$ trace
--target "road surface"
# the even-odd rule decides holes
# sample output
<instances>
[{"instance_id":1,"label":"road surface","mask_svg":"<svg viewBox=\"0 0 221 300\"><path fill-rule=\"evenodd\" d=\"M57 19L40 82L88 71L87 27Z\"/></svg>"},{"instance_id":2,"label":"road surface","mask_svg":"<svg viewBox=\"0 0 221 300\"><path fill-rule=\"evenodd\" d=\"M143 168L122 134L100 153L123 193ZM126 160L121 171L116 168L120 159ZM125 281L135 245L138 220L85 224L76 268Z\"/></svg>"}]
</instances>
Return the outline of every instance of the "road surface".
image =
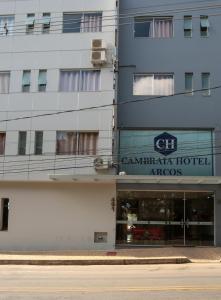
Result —
<instances>
[{"instance_id":1,"label":"road surface","mask_svg":"<svg viewBox=\"0 0 221 300\"><path fill-rule=\"evenodd\" d=\"M207 299L212 300L218 299L221 300L221 264L217 263L211 263L207 264L162 265L122 266L39 266L0 266L0 300L30 300L34 299L45 300L59 300L63 299L80 300L108 300L112 299L129 300L135 299L142 300L146 299L155 300L179 300L198 299L203 300Z\"/></svg>"}]
</instances>

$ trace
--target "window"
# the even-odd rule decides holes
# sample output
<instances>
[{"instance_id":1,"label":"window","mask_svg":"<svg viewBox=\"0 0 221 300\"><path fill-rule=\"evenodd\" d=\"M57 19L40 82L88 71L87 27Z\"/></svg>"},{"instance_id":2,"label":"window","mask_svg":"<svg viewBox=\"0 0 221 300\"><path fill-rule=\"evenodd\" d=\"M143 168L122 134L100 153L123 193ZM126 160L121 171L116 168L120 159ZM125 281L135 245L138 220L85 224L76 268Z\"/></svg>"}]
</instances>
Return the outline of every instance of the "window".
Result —
<instances>
[{"instance_id":1,"label":"window","mask_svg":"<svg viewBox=\"0 0 221 300\"><path fill-rule=\"evenodd\" d=\"M100 70L61 70L60 73L60 91L65 92L84 92L99 91L100 89Z\"/></svg>"},{"instance_id":2,"label":"window","mask_svg":"<svg viewBox=\"0 0 221 300\"><path fill-rule=\"evenodd\" d=\"M5 151L5 145L6 133L4 132L0 132L0 155L4 155Z\"/></svg>"},{"instance_id":3,"label":"window","mask_svg":"<svg viewBox=\"0 0 221 300\"><path fill-rule=\"evenodd\" d=\"M35 18L35 14L31 13L33 14L27 14L26 25L26 34L32 34L34 32Z\"/></svg>"},{"instance_id":4,"label":"window","mask_svg":"<svg viewBox=\"0 0 221 300\"><path fill-rule=\"evenodd\" d=\"M27 132L25 131L21 131L19 132L18 143L18 155L25 155L26 153L26 144Z\"/></svg>"},{"instance_id":5,"label":"window","mask_svg":"<svg viewBox=\"0 0 221 300\"><path fill-rule=\"evenodd\" d=\"M201 37L207 37L209 34L209 23L208 16L200 16L200 31Z\"/></svg>"},{"instance_id":6,"label":"window","mask_svg":"<svg viewBox=\"0 0 221 300\"><path fill-rule=\"evenodd\" d=\"M209 96L210 94L210 73L202 73L201 75L202 85L203 93L202 91L203 96Z\"/></svg>"},{"instance_id":7,"label":"window","mask_svg":"<svg viewBox=\"0 0 221 300\"><path fill-rule=\"evenodd\" d=\"M172 95L174 92L174 78L173 74L135 74L134 77L133 90L133 94L136 95Z\"/></svg>"},{"instance_id":8,"label":"window","mask_svg":"<svg viewBox=\"0 0 221 300\"><path fill-rule=\"evenodd\" d=\"M193 73L185 73L185 89L186 95L193 95Z\"/></svg>"},{"instance_id":9,"label":"window","mask_svg":"<svg viewBox=\"0 0 221 300\"><path fill-rule=\"evenodd\" d=\"M0 201L1 205L0 203L0 230L3 231L7 231L8 229L8 225L9 209L9 199L5 198L2 198Z\"/></svg>"},{"instance_id":10,"label":"window","mask_svg":"<svg viewBox=\"0 0 221 300\"><path fill-rule=\"evenodd\" d=\"M43 131L36 131L35 134L35 145L34 154L37 155L42 155L43 145Z\"/></svg>"},{"instance_id":11,"label":"window","mask_svg":"<svg viewBox=\"0 0 221 300\"><path fill-rule=\"evenodd\" d=\"M5 16L0 16L0 33L1 37L3 34L4 36L11 35L13 34L14 26L14 16L12 15L7 15Z\"/></svg>"},{"instance_id":12,"label":"window","mask_svg":"<svg viewBox=\"0 0 221 300\"><path fill-rule=\"evenodd\" d=\"M134 23L134 27L135 37L144 37L163 38L169 38L173 36L173 18L171 17L136 17Z\"/></svg>"},{"instance_id":13,"label":"window","mask_svg":"<svg viewBox=\"0 0 221 300\"><path fill-rule=\"evenodd\" d=\"M184 16L184 37L192 37L192 16Z\"/></svg>"},{"instance_id":14,"label":"window","mask_svg":"<svg viewBox=\"0 0 221 300\"><path fill-rule=\"evenodd\" d=\"M41 22L42 24L42 33L49 33L50 31L51 18L51 14L49 13L43 13Z\"/></svg>"},{"instance_id":15,"label":"window","mask_svg":"<svg viewBox=\"0 0 221 300\"><path fill-rule=\"evenodd\" d=\"M25 92L30 92L31 78L31 71L29 70L25 70L23 71L22 86L22 91Z\"/></svg>"},{"instance_id":16,"label":"window","mask_svg":"<svg viewBox=\"0 0 221 300\"><path fill-rule=\"evenodd\" d=\"M57 133L57 137L56 154L59 155L96 155L97 149L98 132L74 132L62 131L58 131Z\"/></svg>"},{"instance_id":17,"label":"window","mask_svg":"<svg viewBox=\"0 0 221 300\"><path fill-rule=\"evenodd\" d=\"M10 79L10 72L6 71L2 71L1 73L0 71L0 93L3 94L5 93L9 93Z\"/></svg>"},{"instance_id":18,"label":"window","mask_svg":"<svg viewBox=\"0 0 221 300\"><path fill-rule=\"evenodd\" d=\"M102 13L100 12L94 12L92 13L64 13L63 16L63 33L86 32L101 32L102 30Z\"/></svg>"},{"instance_id":19,"label":"window","mask_svg":"<svg viewBox=\"0 0 221 300\"><path fill-rule=\"evenodd\" d=\"M38 91L40 92L44 92L46 91L47 81L47 70L39 70L38 85Z\"/></svg>"}]
</instances>

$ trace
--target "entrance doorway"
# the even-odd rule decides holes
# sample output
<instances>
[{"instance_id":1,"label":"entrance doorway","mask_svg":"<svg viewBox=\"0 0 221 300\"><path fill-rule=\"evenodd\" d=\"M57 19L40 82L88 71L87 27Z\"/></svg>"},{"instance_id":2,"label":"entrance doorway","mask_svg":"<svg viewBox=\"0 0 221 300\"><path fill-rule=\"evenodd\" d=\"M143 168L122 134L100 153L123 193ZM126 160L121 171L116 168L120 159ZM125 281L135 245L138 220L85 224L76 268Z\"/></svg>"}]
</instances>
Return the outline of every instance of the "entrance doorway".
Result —
<instances>
[{"instance_id":1,"label":"entrance doorway","mask_svg":"<svg viewBox=\"0 0 221 300\"><path fill-rule=\"evenodd\" d=\"M210 192L206 192L152 191L121 191L118 193L117 216L117 222L116 243L119 245L125 244L130 245L165 245L196 246L203 246L214 245L214 193Z\"/></svg>"}]
</instances>

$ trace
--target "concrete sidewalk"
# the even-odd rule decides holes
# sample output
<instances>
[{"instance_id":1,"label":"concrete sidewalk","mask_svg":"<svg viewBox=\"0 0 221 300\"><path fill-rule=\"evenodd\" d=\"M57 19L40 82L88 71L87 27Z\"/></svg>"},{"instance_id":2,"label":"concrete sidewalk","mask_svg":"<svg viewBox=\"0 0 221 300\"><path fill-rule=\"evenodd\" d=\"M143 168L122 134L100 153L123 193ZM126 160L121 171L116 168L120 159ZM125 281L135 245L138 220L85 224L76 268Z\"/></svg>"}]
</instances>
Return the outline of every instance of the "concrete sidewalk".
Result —
<instances>
[{"instance_id":1,"label":"concrete sidewalk","mask_svg":"<svg viewBox=\"0 0 221 300\"><path fill-rule=\"evenodd\" d=\"M214 262L220 263L221 257L221 247L157 247L152 247L150 248L143 248L119 249L108 251L95 251L91 250L73 251L52 251L44 252L46 251L30 252L0 252L0 265L118 265L141 264L173 264L195 262L205 263Z\"/></svg>"}]
</instances>

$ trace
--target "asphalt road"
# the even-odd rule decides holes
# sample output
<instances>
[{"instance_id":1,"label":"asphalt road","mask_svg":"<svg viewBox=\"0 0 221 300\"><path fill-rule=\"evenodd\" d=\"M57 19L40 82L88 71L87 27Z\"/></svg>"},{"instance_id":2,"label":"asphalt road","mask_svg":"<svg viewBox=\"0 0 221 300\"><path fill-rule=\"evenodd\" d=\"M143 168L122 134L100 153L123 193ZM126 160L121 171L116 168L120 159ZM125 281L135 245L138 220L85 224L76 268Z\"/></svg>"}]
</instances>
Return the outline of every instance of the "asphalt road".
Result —
<instances>
[{"instance_id":1,"label":"asphalt road","mask_svg":"<svg viewBox=\"0 0 221 300\"><path fill-rule=\"evenodd\" d=\"M106 300L113 299L128 300L133 299L144 300L165 300L198 299L203 300L208 299L212 300L217 299L221 300L221 264L215 263L217 264L208 264L162 265L136 266L64 266L47 267L39 266L0 266L0 299L32 300L33 299L49 299L94 300Z\"/></svg>"}]
</instances>

